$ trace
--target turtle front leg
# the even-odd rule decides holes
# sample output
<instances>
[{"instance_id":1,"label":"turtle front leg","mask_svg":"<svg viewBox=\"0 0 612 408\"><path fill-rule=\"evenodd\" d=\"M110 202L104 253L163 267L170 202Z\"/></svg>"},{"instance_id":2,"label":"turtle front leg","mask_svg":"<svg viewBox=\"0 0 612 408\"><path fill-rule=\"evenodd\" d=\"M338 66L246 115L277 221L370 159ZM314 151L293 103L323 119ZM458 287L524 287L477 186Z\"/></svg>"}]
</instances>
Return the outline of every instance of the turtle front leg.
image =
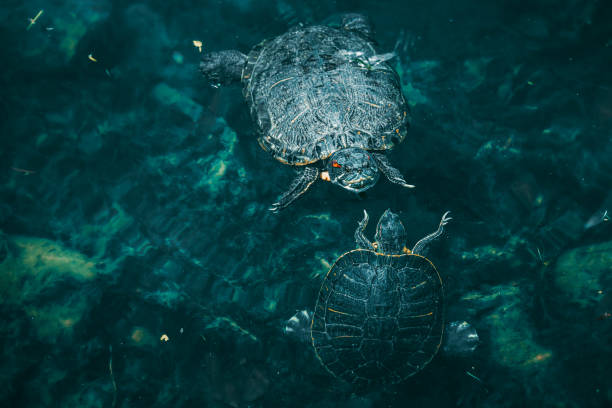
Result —
<instances>
[{"instance_id":1,"label":"turtle front leg","mask_svg":"<svg viewBox=\"0 0 612 408\"><path fill-rule=\"evenodd\" d=\"M427 246L434 240L440 237L443 233L444 227L452 218L447 216L451 213L448 211L443 214L443 215L438 228L436 231L426 236L417 242L411 252L418 255L425 255L428 249Z\"/></svg>"},{"instance_id":2,"label":"turtle front leg","mask_svg":"<svg viewBox=\"0 0 612 408\"><path fill-rule=\"evenodd\" d=\"M288 190L279 197L278 201L268 209L273 212L277 212L289 205L307 191L312 184L319 178L319 171L317 168L309 167L305 167L292 182Z\"/></svg>"},{"instance_id":3,"label":"turtle front leg","mask_svg":"<svg viewBox=\"0 0 612 408\"><path fill-rule=\"evenodd\" d=\"M225 51L212 52L204 54L200 63L200 70L205 77L210 81L213 86L222 85L228 85L241 80L243 68L246 66L247 56L236 50L223 50Z\"/></svg>"},{"instance_id":4,"label":"turtle front leg","mask_svg":"<svg viewBox=\"0 0 612 408\"><path fill-rule=\"evenodd\" d=\"M368 240L364 234L365 229L369 220L368 212L364 209L364 218L359 223L354 235L358 248L371 250L374 248L372 243Z\"/></svg>"},{"instance_id":5,"label":"turtle front leg","mask_svg":"<svg viewBox=\"0 0 612 408\"><path fill-rule=\"evenodd\" d=\"M379 153L371 153L371 155L377 164L378 168L387 178L391 182L402 186L408 188L414 188L415 186L407 183L400 172L394 167L390 163L388 159L385 154Z\"/></svg>"}]
</instances>

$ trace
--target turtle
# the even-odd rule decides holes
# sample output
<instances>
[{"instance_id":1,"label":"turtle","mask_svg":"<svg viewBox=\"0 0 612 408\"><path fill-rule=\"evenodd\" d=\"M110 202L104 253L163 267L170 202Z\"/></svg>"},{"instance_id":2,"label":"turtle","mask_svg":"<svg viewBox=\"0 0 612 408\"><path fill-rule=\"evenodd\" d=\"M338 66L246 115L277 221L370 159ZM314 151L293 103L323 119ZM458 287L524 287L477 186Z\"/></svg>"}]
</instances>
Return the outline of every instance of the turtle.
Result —
<instances>
[{"instance_id":1,"label":"turtle","mask_svg":"<svg viewBox=\"0 0 612 408\"><path fill-rule=\"evenodd\" d=\"M411 250L404 245L407 235L399 216L387 209L379 219L376 229L375 242L370 242L363 233L368 221L367 211L355 232L357 248L341 255L327 273L319 292L314 311L301 310L286 322L284 333L295 335L311 344L319 361L332 375L358 387L374 384L396 384L420 372L436 355L442 343L445 328L443 283L435 265L425 256L430 243L442 235L445 226L451 219L448 211L443 215L437 230L418 241ZM469 323L460 321L449 323L445 343L450 354L465 354L475 350L479 336Z\"/></svg>"},{"instance_id":2,"label":"turtle","mask_svg":"<svg viewBox=\"0 0 612 408\"><path fill-rule=\"evenodd\" d=\"M294 166L298 173L288 188L269 209L276 212L286 207L302 195L318 179L329 181L349 191L360 193L374 186L382 173L392 182L407 188L414 188L390 162L384 152L404 140L410 121L409 108L402 92L398 75L387 61L394 57L394 53L377 54L373 46L372 31L367 18L361 14L350 13L343 15L341 26L315 25L311 26L297 25L282 35L261 42L246 55L237 50L229 50L208 52L203 55L199 66L202 74L214 87L242 82L243 94L259 133L258 141L261 147L283 164Z\"/></svg>"}]
</instances>

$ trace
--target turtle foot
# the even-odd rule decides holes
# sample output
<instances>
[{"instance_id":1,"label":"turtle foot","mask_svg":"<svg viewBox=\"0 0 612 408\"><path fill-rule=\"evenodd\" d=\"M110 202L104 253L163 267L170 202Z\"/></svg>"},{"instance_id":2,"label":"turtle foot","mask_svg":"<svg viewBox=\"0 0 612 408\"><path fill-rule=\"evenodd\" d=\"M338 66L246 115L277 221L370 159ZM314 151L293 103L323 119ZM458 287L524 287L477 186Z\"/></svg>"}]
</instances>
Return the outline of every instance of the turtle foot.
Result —
<instances>
[{"instance_id":1,"label":"turtle foot","mask_svg":"<svg viewBox=\"0 0 612 408\"><path fill-rule=\"evenodd\" d=\"M310 339L310 332L312 317L312 312L305 310L299 311L293 316L284 323L283 332L299 341L304 342L308 342Z\"/></svg>"},{"instance_id":2,"label":"turtle foot","mask_svg":"<svg viewBox=\"0 0 612 408\"><path fill-rule=\"evenodd\" d=\"M366 38L370 38L372 35L372 28L368 18L364 15L356 13L347 13L342 16L342 25L345 29L355 31L360 33L366 37Z\"/></svg>"},{"instance_id":3,"label":"turtle foot","mask_svg":"<svg viewBox=\"0 0 612 408\"><path fill-rule=\"evenodd\" d=\"M479 342L479 337L472 325L465 321L455 321L450 323L449 323L445 331L445 337L443 347L445 354L455 356L468 356L475 350Z\"/></svg>"},{"instance_id":4,"label":"turtle foot","mask_svg":"<svg viewBox=\"0 0 612 408\"><path fill-rule=\"evenodd\" d=\"M311 167L306 167L298 173L296 177L292 182L288 190L280 196L277 202L272 205L269 209L272 212L277 213L282 209L286 207L305 193L310 187L319 177L319 170Z\"/></svg>"},{"instance_id":5,"label":"turtle foot","mask_svg":"<svg viewBox=\"0 0 612 408\"><path fill-rule=\"evenodd\" d=\"M446 211L443 215L441 220L440 222L440 226L445 226L449 221L453 219L452 217L449 217L450 211Z\"/></svg>"}]
</instances>

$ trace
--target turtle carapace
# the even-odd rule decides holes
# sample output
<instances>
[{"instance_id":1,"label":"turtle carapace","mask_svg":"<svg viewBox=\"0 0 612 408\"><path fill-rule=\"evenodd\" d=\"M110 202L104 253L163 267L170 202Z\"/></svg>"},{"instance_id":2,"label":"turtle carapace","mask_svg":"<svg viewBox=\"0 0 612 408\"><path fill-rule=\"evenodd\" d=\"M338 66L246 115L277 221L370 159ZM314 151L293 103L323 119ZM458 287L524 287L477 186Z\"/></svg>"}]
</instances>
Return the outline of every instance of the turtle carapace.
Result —
<instances>
[{"instance_id":1,"label":"turtle carapace","mask_svg":"<svg viewBox=\"0 0 612 408\"><path fill-rule=\"evenodd\" d=\"M393 53L377 54L370 39L371 29L365 17L357 14L346 14L340 27L316 26L298 26L277 37L260 43L247 55L235 50L206 53L200 64L200 70L214 85L241 81L244 95L258 129L260 146L280 162L298 167L298 174L288 189L270 209L276 211L287 206L305 192L318 179L326 180L353 192L362 192L375 185L381 172L391 181L404 187L415 187L406 183L400 172L391 165L384 152L403 140L409 123L408 106L402 93L398 75L386 61L393 57Z\"/></svg>"}]
</instances>

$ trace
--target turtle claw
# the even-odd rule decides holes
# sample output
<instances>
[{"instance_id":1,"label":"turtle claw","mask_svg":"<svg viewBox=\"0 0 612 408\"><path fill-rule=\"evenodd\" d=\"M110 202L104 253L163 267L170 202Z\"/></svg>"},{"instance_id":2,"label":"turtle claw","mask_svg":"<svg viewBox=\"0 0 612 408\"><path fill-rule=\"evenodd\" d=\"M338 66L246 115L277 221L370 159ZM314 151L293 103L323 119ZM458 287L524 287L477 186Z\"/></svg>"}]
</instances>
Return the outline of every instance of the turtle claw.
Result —
<instances>
[{"instance_id":1,"label":"turtle claw","mask_svg":"<svg viewBox=\"0 0 612 408\"><path fill-rule=\"evenodd\" d=\"M270 212L277 213L282 209L288 206L306 192L313 183L318 179L319 173L318 169L310 167L306 167L300 172L298 174L291 184L288 190L279 197L278 201L269 207Z\"/></svg>"},{"instance_id":2,"label":"turtle claw","mask_svg":"<svg viewBox=\"0 0 612 408\"><path fill-rule=\"evenodd\" d=\"M365 249L372 249L372 243L365 237L364 232L369 220L369 216L366 210L364 208L364 218L359 223L354 235L358 248Z\"/></svg>"},{"instance_id":3,"label":"turtle claw","mask_svg":"<svg viewBox=\"0 0 612 408\"><path fill-rule=\"evenodd\" d=\"M362 221L360 222L360 226L364 226L363 227L364 230L367 225L369 220L369 216L366 210L364 208L363 213L364 211L364 217Z\"/></svg>"},{"instance_id":4,"label":"turtle claw","mask_svg":"<svg viewBox=\"0 0 612 408\"><path fill-rule=\"evenodd\" d=\"M450 213L450 211L448 211L443 214L440 224L440 226L442 226L446 225L449 221L453 219L452 217L448 217L448 216Z\"/></svg>"},{"instance_id":5,"label":"turtle claw","mask_svg":"<svg viewBox=\"0 0 612 408\"><path fill-rule=\"evenodd\" d=\"M379 169L387 178L391 182L399 185L406 188L414 188L415 186L407 183L402 175L399 170L392 166L385 154L379 153L372 153L371 155L377 163Z\"/></svg>"},{"instance_id":6,"label":"turtle claw","mask_svg":"<svg viewBox=\"0 0 612 408\"><path fill-rule=\"evenodd\" d=\"M436 231L428 235L417 242L412 250L412 253L419 254L424 256L427 252L429 244L433 241L438 238L443 234L444 228L452 218L448 216L450 213L450 211L446 211L443 215L438 228Z\"/></svg>"}]
</instances>

